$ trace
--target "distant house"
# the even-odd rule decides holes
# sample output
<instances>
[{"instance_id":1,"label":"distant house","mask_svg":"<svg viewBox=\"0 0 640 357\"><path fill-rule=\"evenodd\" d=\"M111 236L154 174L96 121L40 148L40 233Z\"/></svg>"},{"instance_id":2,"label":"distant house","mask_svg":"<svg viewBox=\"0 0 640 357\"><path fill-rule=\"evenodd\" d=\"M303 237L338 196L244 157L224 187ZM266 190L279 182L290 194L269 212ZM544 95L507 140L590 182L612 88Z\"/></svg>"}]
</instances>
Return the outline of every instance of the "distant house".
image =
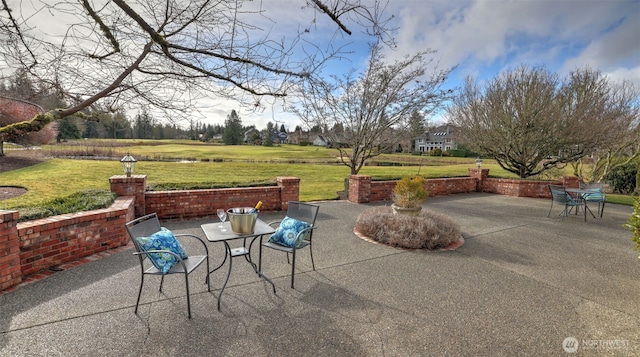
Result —
<instances>
[{"instance_id":1,"label":"distant house","mask_svg":"<svg viewBox=\"0 0 640 357\"><path fill-rule=\"evenodd\" d=\"M313 141L313 145L316 146L321 146L325 147L329 145L329 141L322 135L316 135L316 136Z\"/></svg>"},{"instance_id":2,"label":"distant house","mask_svg":"<svg viewBox=\"0 0 640 357\"><path fill-rule=\"evenodd\" d=\"M287 142L288 134L285 132L278 131L272 135L273 142L279 144L283 144Z\"/></svg>"},{"instance_id":3,"label":"distant house","mask_svg":"<svg viewBox=\"0 0 640 357\"><path fill-rule=\"evenodd\" d=\"M307 131L298 130L293 132L288 133L288 135L285 143L298 145L302 143L312 143L312 138L313 138L315 134Z\"/></svg>"},{"instance_id":4,"label":"distant house","mask_svg":"<svg viewBox=\"0 0 640 357\"><path fill-rule=\"evenodd\" d=\"M415 151L428 152L438 148L444 151L456 149L457 145L455 139L455 128L450 125L443 125L445 126L438 127L417 137L414 142Z\"/></svg>"},{"instance_id":5,"label":"distant house","mask_svg":"<svg viewBox=\"0 0 640 357\"><path fill-rule=\"evenodd\" d=\"M244 133L244 142L246 143L253 144L257 144L257 145L261 144L261 137L260 133L257 129L253 128L251 128ZM258 142L256 142L256 138L259 138Z\"/></svg>"}]
</instances>

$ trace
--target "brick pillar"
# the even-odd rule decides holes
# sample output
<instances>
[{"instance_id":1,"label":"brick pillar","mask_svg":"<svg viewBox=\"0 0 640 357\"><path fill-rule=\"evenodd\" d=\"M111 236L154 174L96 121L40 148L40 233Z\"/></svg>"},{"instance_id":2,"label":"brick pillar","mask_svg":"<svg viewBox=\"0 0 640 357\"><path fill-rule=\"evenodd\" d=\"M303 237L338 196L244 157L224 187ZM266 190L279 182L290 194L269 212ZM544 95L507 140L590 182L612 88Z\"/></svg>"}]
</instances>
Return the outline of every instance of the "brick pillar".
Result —
<instances>
[{"instance_id":1,"label":"brick pillar","mask_svg":"<svg viewBox=\"0 0 640 357\"><path fill-rule=\"evenodd\" d=\"M489 174L489 169L469 168L468 171L469 176L476 179L476 192L483 192L483 185L484 181L488 178Z\"/></svg>"},{"instance_id":2,"label":"brick pillar","mask_svg":"<svg viewBox=\"0 0 640 357\"><path fill-rule=\"evenodd\" d=\"M288 208L288 201L299 201L299 191L300 179L296 177L276 177L277 184L281 190L281 205L280 209L286 211Z\"/></svg>"},{"instance_id":3,"label":"brick pillar","mask_svg":"<svg viewBox=\"0 0 640 357\"><path fill-rule=\"evenodd\" d=\"M134 196L135 200L134 205L136 218L146 214L145 203L146 181L146 175L133 175L130 177L123 175L116 175L109 178L111 190L119 196Z\"/></svg>"},{"instance_id":4,"label":"brick pillar","mask_svg":"<svg viewBox=\"0 0 640 357\"><path fill-rule=\"evenodd\" d=\"M562 185L566 188L579 188L579 182L580 178L576 176L563 176L562 175L561 180Z\"/></svg>"},{"instance_id":5,"label":"brick pillar","mask_svg":"<svg viewBox=\"0 0 640 357\"><path fill-rule=\"evenodd\" d=\"M20 241L17 228L17 221L20 214L16 211L12 211L0 210L0 291L7 289L22 282L22 275L20 261Z\"/></svg>"},{"instance_id":6,"label":"brick pillar","mask_svg":"<svg viewBox=\"0 0 640 357\"><path fill-rule=\"evenodd\" d=\"M355 203L366 203L370 201L371 189L371 176L365 175L351 175L349 178L349 184L348 201Z\"/></svg>"}]
</instances>

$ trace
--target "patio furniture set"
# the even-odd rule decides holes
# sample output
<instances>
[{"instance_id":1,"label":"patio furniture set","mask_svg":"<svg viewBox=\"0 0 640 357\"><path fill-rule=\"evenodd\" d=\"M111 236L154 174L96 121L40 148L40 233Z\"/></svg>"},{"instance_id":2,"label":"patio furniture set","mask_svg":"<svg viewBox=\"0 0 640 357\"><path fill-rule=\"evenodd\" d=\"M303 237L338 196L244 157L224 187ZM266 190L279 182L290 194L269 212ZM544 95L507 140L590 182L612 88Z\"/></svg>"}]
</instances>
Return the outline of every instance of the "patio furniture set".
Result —
<instances>
[{"instance_id":1,"label":"patio furniture set","mask_svg":"<svg viewBox=\"0 0 640 357\"><path fill-rule=\"evenodd\" d=\"M586 222L587 218L587 212L589 212L593 218L596 218L589 206L589 202L597 204L597 213L600 218L603 216L606 194L604 193L602 184L590 184L580 183L580 188L568 188L558 185L548 185L551 195L551 206L547 216L549 217L553 208L554 204L562 205L563 209L559 214L563 218L569 215L575 207L576 216L581 209Z\"/></svg>"},{"instance_id":2,"label":"patio furniture set","mask_svg":"<svg viewBox=\"0 0 640 357\"><path fill-rule=\"evenodd\" d=\"M288 203L287 215L283 220L266 223L259 219L255 219L255 225L250 233L235 233L230 222L226 221L221 226L217 223L202 224L201 228L208 243L223 243L225 247L225 257L218 267L210 269L208 248L206 241L196 235L186 234L174 234L162 226L156 213L143 216L126 223L126 228L135 247L135 254L139 259L141 271L140 287L134 312L137 313L146 275L161 275L160 292L166 275L182 274L185 279L188 317L191 318L189 286L188 275L205 262L208 274L206 280L208 291L211 291L210 275L223 267L228 259L228 267L226 277L217 297L217 307L220 311L221 297L228 282L232 269L233 258L242 257L250 264L257 275L272 285L274 294L276 290L274 283L262 272L262 247L287 253L287 260L291 267L291 288L294 288L296 252L308 246L314 271L315 269L312 248L312 237L319 206L311 204L292 201ZM203 247L205 255L187 255L179 241L186 238L197 240ZM259 237L259 252L258 265L254 262L251 255L252 247ZM242 246L232 249L230 242L242 239ZM265 236L269 236L267 242L263 241Z\"/></svg>"}]
</instances>

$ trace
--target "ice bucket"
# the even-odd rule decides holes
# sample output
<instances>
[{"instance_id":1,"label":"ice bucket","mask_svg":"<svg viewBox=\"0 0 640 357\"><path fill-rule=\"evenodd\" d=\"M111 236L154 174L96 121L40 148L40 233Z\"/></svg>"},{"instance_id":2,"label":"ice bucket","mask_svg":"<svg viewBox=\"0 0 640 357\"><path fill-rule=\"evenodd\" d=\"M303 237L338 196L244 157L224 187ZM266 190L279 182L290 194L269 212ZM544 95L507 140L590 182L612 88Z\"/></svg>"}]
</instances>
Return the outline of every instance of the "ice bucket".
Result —
<instances>
[{"instance_id":1,"label":"ice bucket","mask_svg":"<svg viewBox=\"0 0 640 357\"><path fill-rule=\"evenodd\" d=\"M253 207L241 207L237 208L231 208L227 210L227 212L233 233L238 234L252 234L254 231L256 220L257 220L258 212L250 213L253 209Z\"/></svg>"}]
</instances>

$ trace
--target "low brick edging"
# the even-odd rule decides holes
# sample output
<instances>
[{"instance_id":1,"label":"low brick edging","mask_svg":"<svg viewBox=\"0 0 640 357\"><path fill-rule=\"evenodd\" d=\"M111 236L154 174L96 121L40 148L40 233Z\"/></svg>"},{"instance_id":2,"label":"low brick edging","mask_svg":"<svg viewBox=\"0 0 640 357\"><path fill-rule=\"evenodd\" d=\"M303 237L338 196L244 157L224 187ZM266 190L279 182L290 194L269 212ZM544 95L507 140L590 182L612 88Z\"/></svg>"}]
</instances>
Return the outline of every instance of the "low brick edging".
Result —
<instances>
[{"instance_id":1,"label":"low brick edging","mask_svg":"<svg viewBox=\"0 0 640 357\"><path fill-rule=\"evenodd\" d=\"M564 176L558 181L548 181L488 178L489 169L469 169L470 177L464 177L433 179L426 179L424 188L429 191L429 196L437 196L461 193L478 192L491 193L517 197L550 198L549 184L555 184L567 187L579 187L579 178L574 176ZM352 175L349 179L349 193L348 198L350 202L361 203L392 200L392 193L397 181L393 180L387 181L373 181L370 175Z\"/></svg>"},{"instance_id":2,"label":"low brick edging","mask_svg":"<svg viewBox=\"0 0 640 357\"><path fill-rule=\"evenodd\" d=\"M280 210L282 205L280 201L280 187L272 187L239 188L231 189L210 189L189 191L185 190L169 191L147 192L145 196L145 211L157 213L160 220L183 220L197 218L215 217L217 208L246 207L253 207L259 201L263 202L263 211Z\"/></svg>"},{"instance_id":3,"label":"low brick edging","mask_svg":"<svg viewBox=\"0 0 640 357\"><path fill-rule=\"evenodd\" d=\"M126 245L129 241L124 224L134 218L134 197L118 197L110 207L104 209L50 217L26 222L16 223L19 216L17 211L0 211L0 217L2 221L2 231L0 231L0 263L0 290L4 290L18 284L30 275L85 257Z\"/></svg>"},{"instance_id":4,"label":"low brick edging","mask_svg":"<svg viewBox=\"0 0 640 357\"><path fill-rule=\"evenodd\" d=\"M20 262L20 242L17 229L17 221L20 215L15 211L6 211L0 210L0 291L22 282L22 276Z\"/></svg>"},{"instance_id":5,"label":"low brick edging","mask_svg":"<svg viewBox=\"0 0 640 357\"><path fill-rule=\"evenodd\" d=\"M548 186L550 184L561 184L561 182L517 180L509 179L486 178L483 182L482 192L500 194L509 196L520 197L545 198L550 198L550 193Z\"/></svg>"},{"instance_id":6,"label":"low brick edging","mask_svg":"<svg viewBox=\"0 0 640 357\"><path fill-rule=\"evenodd\" d=\"M392 198L392 192L397 182L396 180L380 181L372 181L370 176L364 175L351 175L349 182L349 201L356 203L363 203L379 201L390 201ZM462 177L458 178L427 179L425 183L425 189L429 191L429 196L438 196L459 193L475 192L477 183L475 178L467 177Z\"/></svg>"},{"instance_id":7,"label":"low brick edging","mask_svg":"<svg viewBox=\"0 0 640 357\"><path fill-rule=\"evenodd\" d=\"M146 191L146 175L133 175L129 177L117 175L110 178L111 191L121 196L134 196L136 217L149 213L156 213L161 220L183 220L188 219L214 217L218 208L245 207L254 207L259 200L263 202L262 211L269 211L286 210L289 201L299 201L299 187L300 179L296 177L276 177L276 185L255 187L210 189L159 191Z\"/></svg>"}]
</instances>

